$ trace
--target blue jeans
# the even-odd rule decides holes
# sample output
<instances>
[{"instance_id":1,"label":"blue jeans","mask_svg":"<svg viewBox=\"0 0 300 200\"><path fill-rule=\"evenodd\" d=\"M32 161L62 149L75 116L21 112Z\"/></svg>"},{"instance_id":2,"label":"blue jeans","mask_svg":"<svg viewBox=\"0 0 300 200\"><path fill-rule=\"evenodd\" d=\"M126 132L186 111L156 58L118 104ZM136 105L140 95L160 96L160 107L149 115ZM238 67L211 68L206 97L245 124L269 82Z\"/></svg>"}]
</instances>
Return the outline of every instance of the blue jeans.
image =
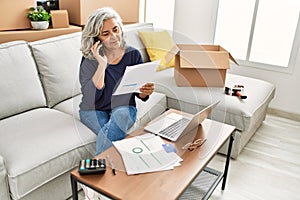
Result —
<instances>
[{"instance_id":1,"label":"blue jeans","mask_svg":"<svg viewBox=\"0 0 300 200\"><path fill-rule=\"evenodd\" d=\"M126 137L126 131L131 127L132 127L136 120L136 115L137 109L133 106L121 106L113 109L111 112L97 111L98 110L86 111L80 110L79 113L81 122L91 129L95 133L97 134L96 147L96 156L107 149L112 146L112 141L115 141L123 139Z\"/></svg>"}]
</instances>

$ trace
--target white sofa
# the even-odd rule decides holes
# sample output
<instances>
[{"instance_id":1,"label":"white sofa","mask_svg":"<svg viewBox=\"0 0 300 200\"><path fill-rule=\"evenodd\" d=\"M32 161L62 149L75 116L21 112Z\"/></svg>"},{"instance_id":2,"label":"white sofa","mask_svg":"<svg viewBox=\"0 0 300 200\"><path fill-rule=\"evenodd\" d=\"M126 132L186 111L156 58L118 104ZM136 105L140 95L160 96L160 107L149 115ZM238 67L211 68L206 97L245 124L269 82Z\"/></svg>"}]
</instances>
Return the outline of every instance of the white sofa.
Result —
<instances>
[{"instance_id":1,"label":"white sofa","mask_svg":"<svg viewBox=\"0 0 300 200\"><path fill-rule=\"evenodd\" d=\"M50 199L65 199L71 195L69 172L78 165L79 160L93 156L95 149L95 135L78 120L78 107L81 97L78 79L79 64L81 59L80 46L81 33L75 33L33 42L16 41L0 44L0 92L1 96L0 109L0 200L15 199L29 200ZM227 83L237 83L244 84L247 89L248 99L242 102L234 97L224 95L223 88L197 88L177 87L173 78L173 68L157 73L155 78L156 88L155 92L146 103L137 100L138 113L136 125L129 132L157 117L168 108L174 108L193 113L216 100L222 100L210 118L237 126L232 156L236 158L244 146L255 132L265 117L266 111L269 103L274 96L275 88L272 84L263 81L235 75L228 74ZM125 35L127 43L140 49L145 60L149 60L144 47L138 37L137 30L145 30L154 31L151 23L125 26ZM225 153L224 148L220 153Z\"/></svg>"},{"instance_id":2,"label":"white sofa","mask_svg":"<svg viewBox=\"0 0 300 200\"><path fill-rule=\"evenodd\" d=\"M14 41L0 45L0 92L1 96L0 107L0 200L15 199L29 200L52 199L65 199L71 195L69 172L76 167L81 159L92 157L95 152L95 134L82 124L78 119L78 106L81 96L78 81L78 71L81 58L80 46L81 32L29 43L22 41ZM138 101L139 110L137 124L149 121L149 117L161 114L166 108L166 97L162 94L156 93L145 103Z\"/></svg>"}]
</instances>

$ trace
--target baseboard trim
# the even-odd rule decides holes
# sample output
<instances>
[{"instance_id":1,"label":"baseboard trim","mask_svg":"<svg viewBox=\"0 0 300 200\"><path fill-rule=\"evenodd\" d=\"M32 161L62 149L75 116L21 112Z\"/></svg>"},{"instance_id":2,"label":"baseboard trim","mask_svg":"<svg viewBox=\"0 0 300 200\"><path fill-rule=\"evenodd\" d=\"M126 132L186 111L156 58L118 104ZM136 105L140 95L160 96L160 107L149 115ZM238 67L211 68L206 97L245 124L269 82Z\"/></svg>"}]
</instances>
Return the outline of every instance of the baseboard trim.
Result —
<instances>
[{"instance_id":1,"label":"baseboard trim","mask_svg":"<svg viewBox=\"0 0 300 200\"><path fill-rule=\"evenodd\" d=\"M268 114L269 114L285 118L293 120L298 121L300 122L300 115L298 114L288 112L272 108L268 108L267 113Z\"/></svg>"}]
</instances>

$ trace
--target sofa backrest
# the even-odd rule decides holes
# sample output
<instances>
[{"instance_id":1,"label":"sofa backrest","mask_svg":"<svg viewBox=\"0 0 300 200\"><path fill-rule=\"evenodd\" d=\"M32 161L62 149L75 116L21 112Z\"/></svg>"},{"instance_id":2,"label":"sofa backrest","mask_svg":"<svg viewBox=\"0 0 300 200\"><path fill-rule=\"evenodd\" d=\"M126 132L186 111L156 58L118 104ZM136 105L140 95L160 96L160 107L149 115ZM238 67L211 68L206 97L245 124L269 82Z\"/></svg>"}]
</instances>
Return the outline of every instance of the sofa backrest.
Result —
<instances>
[{"instance_id":1,"label":"sofa backrest","mask_svg":"<svg viewBox=\"0 0 300 200\"><path fill-rule=\"evenodd\" d=\"M38 69L45 93L48 107L52 107L61 102L76 95L80 94L79 73L79 68L82 56L80 49L81 43L81 31L76 33L68 34L29 43L36 61Z\"/></svg>"},{"instance_id":2,"label":"sofa backrest","mask_svg":"<svg viewBox=\"0 0 300 200\"><path fill-rule=\"evenodd\" d=\"M46 107L46 102L41 83L39 78L38 73L35 62L33 58L29 47L27 42L23 41L15 41L11 42L0 44L0 112L0 119L8 117L25 111L40 107Z\"/></svg>"},{"instance_id":3,"label":"sofa backrest","mask_svg":"<svg viewBox=\"0 0 300 200\"><path fill-rule=\"evenodd\" d=\"M17 41L0 44L0 90L1 97L0 106L0 119L4 118L32 109L45 106L52 107L63 101L81 93L79 81L79 70L82 54L80 50L81 44L81 32L78 32L50 38L28 43L24 41ZM139 24L124 25L124 36L127 44L140 50L144 61L148 62L149 58L145 48L138 35L138 31L153 31L153 23L141 23Z\"/></svg>"},{"instance_id":4,"label":"sofa backrest","mask_svg":"<svg viewBox=\"0 0 300 200\"><path fill-rule=\"evenodd\" d=\"M136 24L132 24L126 25L124 27L124 36L126 41L128 45L132 46L140 50L141 53L144 60L144 62L146 62L150 61L150 60L145 47L140 39L138 35L138 31L154 31L153 24L151 23L140 23Z\"/></svg>"}]
</instances>

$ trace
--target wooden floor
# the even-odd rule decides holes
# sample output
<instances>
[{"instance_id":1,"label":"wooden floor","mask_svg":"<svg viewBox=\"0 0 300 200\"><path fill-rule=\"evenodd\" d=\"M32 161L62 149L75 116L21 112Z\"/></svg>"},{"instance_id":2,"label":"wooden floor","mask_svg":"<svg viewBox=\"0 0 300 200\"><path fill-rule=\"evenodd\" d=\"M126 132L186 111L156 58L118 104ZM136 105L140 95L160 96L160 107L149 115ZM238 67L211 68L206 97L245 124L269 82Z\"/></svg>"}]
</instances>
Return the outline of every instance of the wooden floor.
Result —
<instances>
[{"instance_id":1,"label":"wooden floor","mask_svg":"<svg viewBox=\"0 0 300 200\"><path fill-rule=\"evenodd\" d=\"M240 155L237 160L231 160L227 182L225 190L221 192L221 183L216 189L210 199L215 200L281 200L285 199L290 200L299 200L300 180L300 122L289 120L284 118L276 117L272 115L268 115L262 125L246 146ZM225 157L221 155L217 155L208 166L222 171L223 169ZM82 192L80 193L80 199L84 199Z\"/></svg>"},{"instance_id":2,"label":"wooden floor","mask_svg":"<svg viewBox=\"0 0 300 200\"><path fill-rule=\"evenodd\" d=\"M240 155L237 160L231 160L228 179L225 191L221 192L220 185L214 192L211 199L216 200L281 200L285 199L292 200L299 200L300 178L300 122L290 120L269 115L268 114L266 119L262 125L246 146ZM222 169L224 162L224 157L218 154L209 165L211 167Z\"/></svg>"}]
</instances>

